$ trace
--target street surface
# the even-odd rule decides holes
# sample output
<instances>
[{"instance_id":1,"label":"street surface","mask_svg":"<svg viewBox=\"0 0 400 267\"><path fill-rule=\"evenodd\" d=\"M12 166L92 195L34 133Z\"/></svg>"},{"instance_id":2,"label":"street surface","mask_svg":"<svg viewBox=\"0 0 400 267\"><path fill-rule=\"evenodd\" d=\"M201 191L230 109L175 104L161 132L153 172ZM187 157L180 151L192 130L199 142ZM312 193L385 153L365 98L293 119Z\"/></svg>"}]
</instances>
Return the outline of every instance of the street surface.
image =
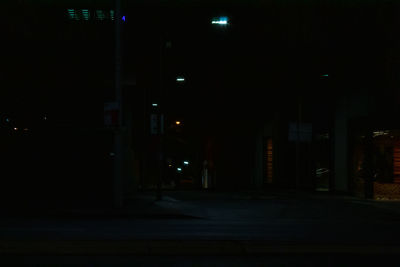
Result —
<instances>
[{"instance_id":1,"label":"street surface","mask_svg":"<svg viewBox=\"0 0 400 267\"><path fill-rule=\"evenodd\" d=\"M215 262L220 261L225 263L231 259L240 266L246 266L246 258L250 266L260 266L253 264L263 263L267 264L282 263L282 256L288 264L309 262L310 254L317 265L334 255L340 261L349 256L357 263L363 260L369 263L379 260L382 255L387 261L400 254L400 202L380 202L339 196L304 194L279 194L227 193L184 191L180 192L165 192L163 201L155 202L153 193L142 193L135 198L129 200L123 212L112 214L102 211L87 213L77 211L73 213L54 216L47 215L3 217L0 223L0 250L5 259L21 263L22 258L42 263L49 258L42 255L52 255L50 259L63 261L74 260L78 263L93 262L104 256L103 264L112 263L125 257L126 261L140 265L141 260L145 266L159 266L153 255L157 255L166 259L173 255L185 258L188 267L195 262L203 266L204 261L191 261L201 255ZM218 264L215 266L236 266Z\"/></svg>"}]
</instances>

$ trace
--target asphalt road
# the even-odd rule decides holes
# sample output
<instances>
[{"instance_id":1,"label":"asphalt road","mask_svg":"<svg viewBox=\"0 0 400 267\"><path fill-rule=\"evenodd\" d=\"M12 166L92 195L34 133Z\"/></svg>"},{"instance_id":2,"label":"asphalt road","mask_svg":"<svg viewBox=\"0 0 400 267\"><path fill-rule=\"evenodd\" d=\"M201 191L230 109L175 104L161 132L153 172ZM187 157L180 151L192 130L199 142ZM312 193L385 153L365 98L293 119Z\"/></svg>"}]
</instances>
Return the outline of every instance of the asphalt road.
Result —
<instances>
[{"instance_id":1,"label":"asphalt road","mask_svg":"<svg viewBox=\"0 0 400 267\"><path fill-rule=\"evenodd\" d=\"M260 195L203 193L199 192L169 192L164 200L143 206L150 210L147 214L135 212L116 215L109 215L100 213L57 216L3 217L0 223L0 251L2 258L21 263L24 258L44 264L48 259L57 262L72 261L76 263L93 264L105 256L103 263L130 263L140 266L163 266L153 255L161 256L172 266L209 266L204 259L210 259L210 262L221 263L214 266L236 266L227 264L231 262L243 266L283 266L279 263L307 265L311 257L317 266L331 257L339 260L348 257L353 257L354 262L378 262L384 254L387 261L400 254L400 215L397 203L388 203L368 201L349 197ZM173 261L168 258L172 255L183 257L181 261ZM131 199L131 208L141 208Z\"/></svg>"}]
</instances>

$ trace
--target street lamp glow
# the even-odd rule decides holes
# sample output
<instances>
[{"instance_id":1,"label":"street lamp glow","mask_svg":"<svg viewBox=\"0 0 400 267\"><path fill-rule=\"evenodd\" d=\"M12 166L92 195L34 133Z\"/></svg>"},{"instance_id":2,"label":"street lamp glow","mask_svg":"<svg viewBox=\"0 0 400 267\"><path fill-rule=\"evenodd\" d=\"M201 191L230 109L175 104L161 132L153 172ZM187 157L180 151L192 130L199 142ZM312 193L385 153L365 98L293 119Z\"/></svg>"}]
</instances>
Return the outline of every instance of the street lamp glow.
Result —
<instances>
[{"instance_id":1,"label":"street lamp glow","mask_svg":"<svg viewBox=\"0 0 400 267\"><path fill-rule=\"evenodd\" d=\"M226 17L218 17L220 18L216 18L212 19L211 23L213 24L226 25L228 24L228 18Z\"/></svg>"},{"instance_id":2,"label":"street lamp glow","mask_svg":"<svg viewBox=\"0 0 400 267\"><path fill-rule=\"evenodd\" d=\"M182 123L180 121L176 121L175 123L176 125L180 125Z\"/></svg>"},{"instance_id":3,"label":"street lamp glow","mask_svg":"<svg viewBox=\"0 0 400 267\"><path fill-rule=\"evenodd\" d=\"M185 165L189 165L189 162L188 161L184 161L183 164Z\"/></svg>"},{"instance_id":4,"label":"street lamp glow","mask_svg":"<svg viewBox=\"0 0 400 267\"><path fill-rule=\"evenodd\" d=\"M183 171L182 170L182 168L178 167L177 170L179 172Z\"/></svg>"},{"instance_id":5,"label":"street lamp glow","mask_svg":"<svg viewBox=\"0 0 400 267\"><path fill-rule=\"evenodd\" d=\"M157 107L159 105L157 103L153 103L152 105L153 107Z\"/></svg>"},{"instance_id":6,"label":"street lamp glow","mask_svg":"<svg viewBox=\"0 0 400 267\"><path fill-rule=\"evenodd\" d=\"M181 82L185 81L185 78L183 77L177 77L176 80L177 82Z\"/></svg>"}]
</instances>

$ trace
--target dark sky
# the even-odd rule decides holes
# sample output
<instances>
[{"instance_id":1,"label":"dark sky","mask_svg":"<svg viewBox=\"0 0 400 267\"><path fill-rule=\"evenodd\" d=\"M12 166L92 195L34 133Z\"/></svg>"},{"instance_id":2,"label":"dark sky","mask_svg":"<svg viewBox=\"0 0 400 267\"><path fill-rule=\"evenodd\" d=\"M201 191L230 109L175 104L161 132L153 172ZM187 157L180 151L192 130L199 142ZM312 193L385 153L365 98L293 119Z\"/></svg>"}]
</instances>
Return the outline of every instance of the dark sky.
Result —
<instances>
[{"instance_id":1,"label":"dark sky","mask_svg":"<svg viewBox=\"0 0 400 267\"><path fill-rule=\"evenodd\" d=\"M124 24L124 75L137 77L137 87L146 87L154 91L159 87L159 48L161 31L173 46L166 51L164 79L166 91L170 97L169 103L176 108L176 113L198 115L200 110L206 110L211 117L225 118L230 114L235 118L265 113L271 108L286 102L298 94L307 92L309 96L321 94L319 75L329 73L336 84L335 90L356 90L363 85L377 84L385 78L384 68L387 57L393 54L399 42L397 31L400 22L395 12L399 5L394 2L355 2L351 4L333 1L285 3L271 1L263 5L202 5L181 7L166 3L161 7L128 4L123 7L128 21ZM32 110L51 109L68 116L68 108L77 114L91 103L101 110L102 99L108 95L113 83L113 25L109 23L72 23L66 19L65 10L73 6L42 7L33 5L8 8L7 16L2 18L5 31L1 79L3 83L2 98L3 107L16 108L29 106ZM224 28L210 24L211 18L220 15L229 17L229 25ZM174 80L177 74L185 75L187 82L182 86L177 86ZM87 8L80 4L77 8Z\"/></svg>"}]
</instances>

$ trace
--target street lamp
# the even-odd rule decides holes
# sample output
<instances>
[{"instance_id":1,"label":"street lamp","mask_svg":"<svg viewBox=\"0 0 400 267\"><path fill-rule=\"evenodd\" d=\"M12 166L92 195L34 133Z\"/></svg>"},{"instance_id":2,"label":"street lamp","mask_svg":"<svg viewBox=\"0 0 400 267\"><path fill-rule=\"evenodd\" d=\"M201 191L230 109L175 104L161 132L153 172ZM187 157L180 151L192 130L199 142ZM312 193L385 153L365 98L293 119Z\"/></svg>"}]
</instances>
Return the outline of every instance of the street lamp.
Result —
<instances>
[{"instance_id":1,"label":"street lamp","mask_svg":"<svg viewBox=\"0 0 400 267\"><path fill-rule=\"evenodd\" d=\"M185 78L181 76L178 76L176 79L177 82L184 82L185 80Z\"/></svg>"},{"instance_id":2,"label":"street lamp","mask_svg":"<svg viewBox=\"0 0 400 267\"><path fill-rule=\"evenodd\" d=\"M213 18L211 22L211 24L223 25L227 25L228 23L228 17L216 17L218 18Z\"/></svg>"}]
</instances>

